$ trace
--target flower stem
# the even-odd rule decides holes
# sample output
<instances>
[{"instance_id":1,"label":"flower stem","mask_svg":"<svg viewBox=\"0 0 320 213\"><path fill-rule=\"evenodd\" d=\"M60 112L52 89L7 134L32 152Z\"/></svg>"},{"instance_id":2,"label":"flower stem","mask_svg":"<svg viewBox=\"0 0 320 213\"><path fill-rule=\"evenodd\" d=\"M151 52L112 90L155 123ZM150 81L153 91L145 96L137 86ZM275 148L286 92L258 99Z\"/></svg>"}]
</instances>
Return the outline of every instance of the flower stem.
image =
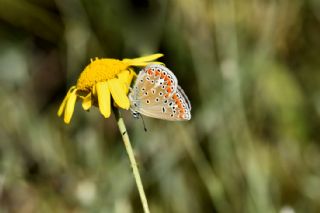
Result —
<instances>
[{"instance_id":1,"label":"flower stem","mask_svg":"<svg viewBox=\"0 0 320 213\"><path fill-rule=\"evenodd\" d=\"M150 211L148 205L146 196L144 191L143 186L140 175L137 165L134 155L134 154L129 138L123 119L121 116L119 109L115 108L114 107L114 111L118 126L121 134L122 134L122 138L127 152L128 154L136 184L138 189L141 201L143 206L144 212L145 213L150 213Z\"/></svg>"}]
</instances>

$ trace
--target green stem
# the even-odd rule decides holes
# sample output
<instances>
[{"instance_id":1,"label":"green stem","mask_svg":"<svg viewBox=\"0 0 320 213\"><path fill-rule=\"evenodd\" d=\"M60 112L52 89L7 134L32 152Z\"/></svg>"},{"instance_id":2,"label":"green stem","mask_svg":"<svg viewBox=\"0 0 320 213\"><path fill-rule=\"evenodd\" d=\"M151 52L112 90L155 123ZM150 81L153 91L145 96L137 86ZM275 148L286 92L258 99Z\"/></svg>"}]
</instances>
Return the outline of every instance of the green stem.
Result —
<instances>
[{"instance_id":1,"label":"green stem","mask_svg":"<svg viewBox=\"0 0 320 213\"><path fill-rule=\"evenodd\" d=\"M148 205L146 196L144 191L143 186L140 175L137 165L134 155L134 154L124 122L122 117L121 116L119 109L115 108L114 107L114 111L118 126L121 134L122 134L122 138L127 152L128 154L136 184L138 189L141 201L143 206L144 212L145 213L150 213L150 211Z\"/></svg>"}]
</instances>

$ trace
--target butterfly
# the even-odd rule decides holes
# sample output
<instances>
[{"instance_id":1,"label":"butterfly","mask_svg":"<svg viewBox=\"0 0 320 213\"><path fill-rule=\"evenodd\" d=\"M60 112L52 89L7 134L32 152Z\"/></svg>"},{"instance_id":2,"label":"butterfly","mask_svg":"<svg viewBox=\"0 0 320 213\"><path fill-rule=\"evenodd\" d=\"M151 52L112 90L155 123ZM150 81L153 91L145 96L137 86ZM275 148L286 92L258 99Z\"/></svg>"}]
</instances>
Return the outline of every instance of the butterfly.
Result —
<instances>
[{"instance_id":1,"label":"butterfly","mask_svg":"<svg viewBox=\"0 0 320 213\"><path fill-rule=\"evenodd\" d=\"M155 64L150 64L140 71L134 84L129 93L130 107L134 117L138 118L140 114L151 117L161 119L174 121L189 120L191 119L191 105L189 100L182 88L178 85L178 81L175 75L166 66Z\"/></svg>"}]
</instances>

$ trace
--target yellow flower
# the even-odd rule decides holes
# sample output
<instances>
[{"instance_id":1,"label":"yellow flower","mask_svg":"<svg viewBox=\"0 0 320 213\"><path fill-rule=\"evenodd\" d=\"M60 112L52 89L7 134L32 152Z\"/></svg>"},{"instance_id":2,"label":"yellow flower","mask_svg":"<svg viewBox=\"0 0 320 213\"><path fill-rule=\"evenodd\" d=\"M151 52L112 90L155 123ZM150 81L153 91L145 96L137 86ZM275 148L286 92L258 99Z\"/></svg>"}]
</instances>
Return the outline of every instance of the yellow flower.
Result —
<instances>
[{"instance_id":1,"label":"yellow flower","mask_svg":"<svg viewBox=\"0 0 320 213\"><path fill-rule=\"evenodd\" d=\"M64 122L68 124L72 117L77 98L82 99L82 106L84 110L89 110L92 105L98 106L101 113L107 119L111 113L111 96L117 106L127 110L131 106L127 95L132 79L136 74L133 69L133 67L143 67L150 63L163 64L160 62L153 61L164 55L162 54L154 54L138 58L118 60L116 59L99 59L91 60L91 62L81 73L76 85L71 87L60 106L57 114L60 116L64 113Z\"/></svg>"}]
</instances>

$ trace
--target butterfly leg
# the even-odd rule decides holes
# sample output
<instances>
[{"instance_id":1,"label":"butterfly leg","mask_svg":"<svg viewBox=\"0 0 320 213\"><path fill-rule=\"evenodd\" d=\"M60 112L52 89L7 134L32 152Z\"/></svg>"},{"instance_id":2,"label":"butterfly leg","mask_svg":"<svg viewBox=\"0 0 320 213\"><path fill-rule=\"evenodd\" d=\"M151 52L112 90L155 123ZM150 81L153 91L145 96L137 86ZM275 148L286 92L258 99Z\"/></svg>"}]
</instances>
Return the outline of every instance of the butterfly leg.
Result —
<instances>
[{"instance_id":1,"label":"butterfly leg","mask_svg":"<svg viewBox=\"0 0 320 213\"><path fill-rule=\"evenodd\" d=\"M132 114L134 118L138 119L140 115L140 113L136 111L133 111L132 109Z\"/></svg>"}]
</instances>

